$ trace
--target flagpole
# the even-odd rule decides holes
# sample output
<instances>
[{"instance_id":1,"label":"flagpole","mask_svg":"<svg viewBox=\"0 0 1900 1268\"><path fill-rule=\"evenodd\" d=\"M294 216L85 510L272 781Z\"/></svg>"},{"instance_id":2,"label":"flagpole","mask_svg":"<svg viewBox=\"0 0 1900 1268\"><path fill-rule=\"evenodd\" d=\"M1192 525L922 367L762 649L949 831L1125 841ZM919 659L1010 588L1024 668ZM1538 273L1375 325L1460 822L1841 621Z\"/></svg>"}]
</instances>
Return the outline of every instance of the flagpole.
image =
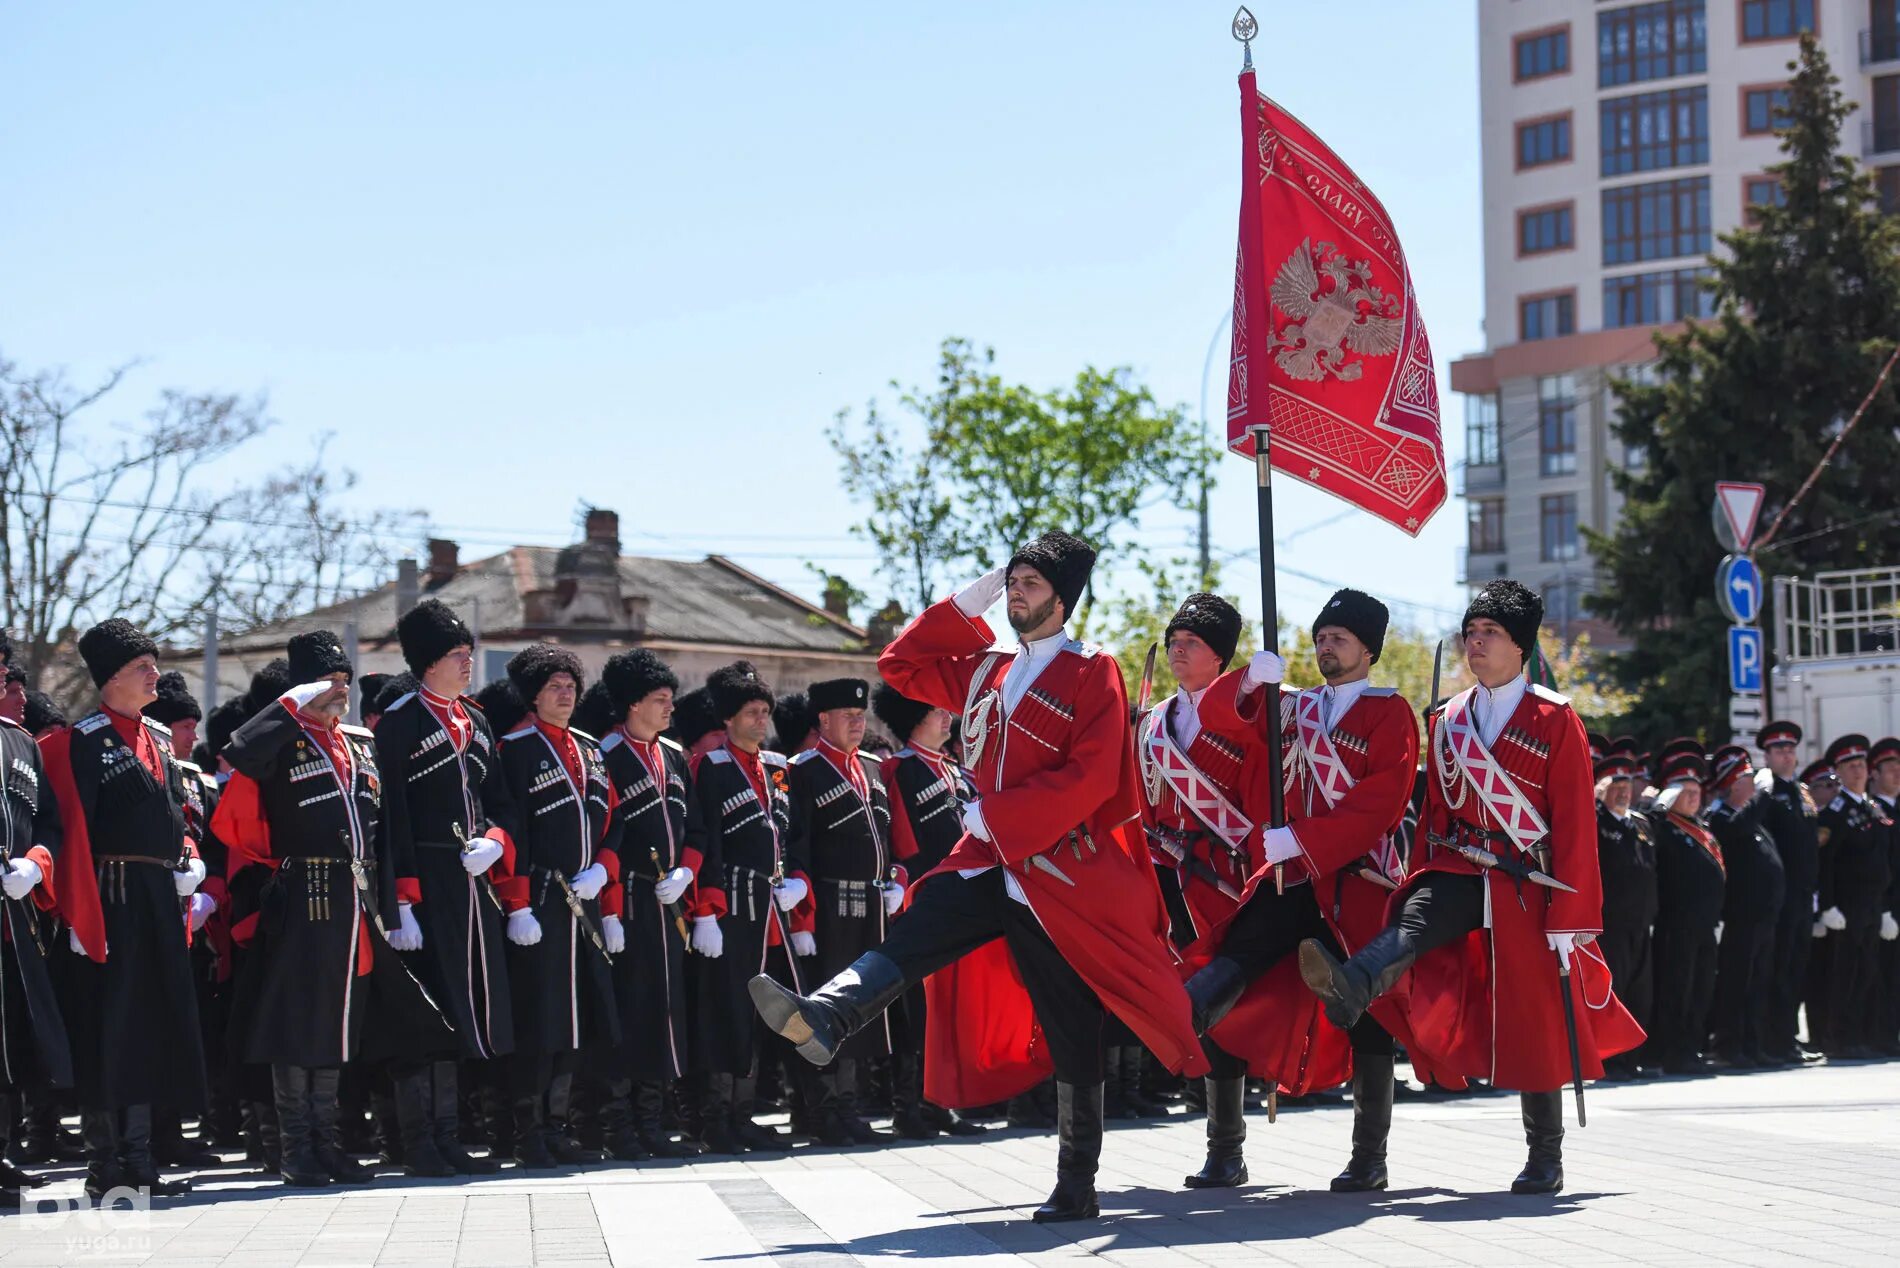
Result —
<instances>
[{"instance_id":1,"label":"flagpole","mask_svg":"<svg viewBox=\"0 0 1900 1268\"><path fill-rule=\"evenodd\" d=\"M1257 487L1257 511L1263 643L1277 651L1277 594L1271 470L1271 425L1260 421L1247 427L1254 443ZM1272 740L1267 746L1267 772L1269 799L1269 827L1284 827L1286 820L1281 744L1281 694L1279 684L1265 685L1264 706ZM1244 6L1237 11L1231 29L1234 38L1243 44L1242 88L1249 88L1252 72L1251 39L1257 32L1257 21ZM1265 298L1262 263L1257 249L1244 254L1243 295ZM1249 90L1243 99L1247 122L1242 132L1247 164L1252 164L1257 146L1254 120L1258 112ZM1246 336L1251 341L1259 339L1259 326L1266 312L1263 306ZM1284 864L1274 865L1275 891L1284 891ZM1256 407L1256 417L1267 416L1266 403L1262 402ZM1264 369L1264 356L1254 362ZM1243 211L1248 190L1243 188Z\"/></svg>"}]
</instances>

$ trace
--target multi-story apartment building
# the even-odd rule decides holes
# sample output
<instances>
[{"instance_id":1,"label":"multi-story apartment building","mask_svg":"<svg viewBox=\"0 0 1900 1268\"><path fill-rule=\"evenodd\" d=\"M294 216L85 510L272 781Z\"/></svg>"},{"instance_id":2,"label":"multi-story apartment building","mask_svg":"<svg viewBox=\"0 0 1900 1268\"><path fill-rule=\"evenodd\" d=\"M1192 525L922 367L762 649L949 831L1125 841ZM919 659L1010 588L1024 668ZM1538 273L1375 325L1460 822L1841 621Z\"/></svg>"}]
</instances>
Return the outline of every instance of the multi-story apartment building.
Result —
<instances>
[{"instance_id":1,"label":"multi-story apartment building","mask_svg":"<svg viewBox=\"0 0 1900 1268\"><path fill-rule=\"evenodd\" d=\"M1884 201L1900 201L1900 0L1478 0L1486 348L1453 364L1452 387L1466 398L1466 460L1460 485L1470 523L1461 580L1473 587L1506 574L1544 591L1549 624L1569 636L1591 627L1579 604L1596 580L1580 529L1612 527L1621 511L1607 468L1643 460L1611 436L1615 376L1642 375L1656 331L1707 309L1697 282L1721 233L1740 224L1752 204L1777 197L1776 183L1762 174L1779 157L1774 128L1800 31L1814 29L1847 93L1861 103L1842 140L1874 168Z\"/></svg>"}]
</instances>

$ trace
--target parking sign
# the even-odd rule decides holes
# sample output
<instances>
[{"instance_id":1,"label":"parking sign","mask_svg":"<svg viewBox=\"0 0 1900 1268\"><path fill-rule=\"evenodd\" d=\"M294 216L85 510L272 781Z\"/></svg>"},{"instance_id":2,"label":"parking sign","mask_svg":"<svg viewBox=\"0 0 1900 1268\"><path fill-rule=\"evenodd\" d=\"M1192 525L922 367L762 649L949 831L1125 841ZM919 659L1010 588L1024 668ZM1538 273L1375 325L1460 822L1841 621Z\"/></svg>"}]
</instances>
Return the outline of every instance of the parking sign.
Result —
<instances>
[{"instance_id":1,"label":"parking sign","mask_svg":"<svg viewBox=\"0 0 1900 1268\"><path fill-rule=\"evenodd\" d=\"M1757 627L1731 626L1728 633L1730 692L1737 694L1761 693L1763 686L1764 646L1762 633Z\"/></svg>"}]
</instances>

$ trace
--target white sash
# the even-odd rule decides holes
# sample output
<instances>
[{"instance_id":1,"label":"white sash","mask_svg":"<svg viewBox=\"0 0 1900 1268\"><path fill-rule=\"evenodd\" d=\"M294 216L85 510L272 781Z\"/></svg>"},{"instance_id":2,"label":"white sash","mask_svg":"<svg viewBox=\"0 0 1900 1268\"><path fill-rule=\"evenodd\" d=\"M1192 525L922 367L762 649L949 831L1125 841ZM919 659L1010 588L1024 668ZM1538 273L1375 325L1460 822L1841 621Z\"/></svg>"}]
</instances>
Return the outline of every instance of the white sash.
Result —
<instances>
[{"instance_id":1,"label":"white sash","mask_svg":"<svg viewBox=\"0 0 1900 1268\"><path fill-rule=\"evenodd\" d=\"M1288 763L1290 769L1302 766L1306 771L1308 788L1318 790L1328 810L1332 810L1356 782L1340 756L1324 722L1323 687L1299 692L1294 702L1295 722L1294 760ZM1367 852L1377 869L1394 882L1404 880L1405 870L1391 833L1384 833ZM1305 811L1310 815L1314 809L1309 803Z\"/></svg>"},{"instance_id":2,"label":"white sash","mask_svg":"<svg viewBox=\"0 0 1900 1268\"><path fill-rule=\"evenodd\" d=\"M1449 701L1440 724L1444 742L1434 746L1440 784L1453 810L1464 803L1464 795L1452 801L1453 781L1461 778L1520 851L1528 851L1546 838L1549 829L1530 801L1485 745L1472 716L1476 687L1464 691ZM1444 754L1448 752L1455 770L1444 769Z\"/></svg>"},{"instance_id":3,"label":"white sash","mask_svg":"<svg viewBox=\"0 0 1900 1268\"><path fill-rule=\"evenodd\" d=\"M1244 855L1246 839L1255 825L1248 817L1230 803L1214 783L1195 767L1181 751L1169 733L1164 718L1167 704L1152 709L1145 720L1141 748L1145 776L1165 782L1184 806L1217 838L1225 843L1230 850ZM1151 800L1159 791L1150 786Z\"/></svg>"}]
</instances>

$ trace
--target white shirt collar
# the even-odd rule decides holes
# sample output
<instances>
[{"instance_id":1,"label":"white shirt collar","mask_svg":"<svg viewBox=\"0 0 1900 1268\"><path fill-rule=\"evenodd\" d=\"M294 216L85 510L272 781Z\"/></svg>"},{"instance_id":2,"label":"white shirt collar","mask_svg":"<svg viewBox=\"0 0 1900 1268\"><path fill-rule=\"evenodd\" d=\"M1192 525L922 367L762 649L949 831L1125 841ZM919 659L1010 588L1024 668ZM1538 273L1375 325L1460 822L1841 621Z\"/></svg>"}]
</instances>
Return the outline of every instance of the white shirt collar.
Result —
<instances>
[{"instance_id":1,"label":"white shirt collar","mask_svg":"<svg viewBox=\"0 0 1900 1268\"><path fill-rule=\"evenodd\" d=\"M1326 684L1322 689L1322 701L1325 707L1324 719L1329 729L1347 712L1370 685L1370 678L1361 678L1341 684Z\"/></svg>"},{"instance_id":2,"label":"white shirt collar","mask_svg":"<svg viewBox=\"0 0 1900 1268\"><path fill-rule=\"evenodd\" d=\"M1039 640L1021 640L1017 651L1005 675L1002 686L1002 704L1006 714L1013 710L1041 672L1070 642L1066 629L1060 629L1054 634Z\"/></svg>"},{"instance_id":3,"label":"white shirt collar","mask_svg":"<svg viewBox=\"0 0 1900 1268\"><path fill-rule=\"evenodd\" d=\"M1855 794L1842 783L1838 790L1840 795L1845 797L1854 804L1861 804L1873 794Z\"/></svg>"},{"instance_id":4,"label":"white shirt collar","mask_svg":"<svg viewBox=\"0 0 1900 1268\"><path fill-rule=\"evenodd\" d=\"M1475 688L1474 703L1477 707L1480 721L1480 735L1487 748L1493 745L1522 701L1529 687L1528 679L1520 675L1499 688L1492 689L1480 683Z\"/></svg>"},{"instance_id":5,"label":"white shirt collar","mask_svg":"<svg viewBox=\"0 0 1900 1268\"><path fill-rule=\"evenodd\" d=\"M1170 733L1179 747L1185 749L1193 744L1202 728L1198 713L1198 704L1211 688L1211 684L1197 692L1190 692L1184 688L1178 688L1168 719Z\"/></svg>"}]
</instances>

